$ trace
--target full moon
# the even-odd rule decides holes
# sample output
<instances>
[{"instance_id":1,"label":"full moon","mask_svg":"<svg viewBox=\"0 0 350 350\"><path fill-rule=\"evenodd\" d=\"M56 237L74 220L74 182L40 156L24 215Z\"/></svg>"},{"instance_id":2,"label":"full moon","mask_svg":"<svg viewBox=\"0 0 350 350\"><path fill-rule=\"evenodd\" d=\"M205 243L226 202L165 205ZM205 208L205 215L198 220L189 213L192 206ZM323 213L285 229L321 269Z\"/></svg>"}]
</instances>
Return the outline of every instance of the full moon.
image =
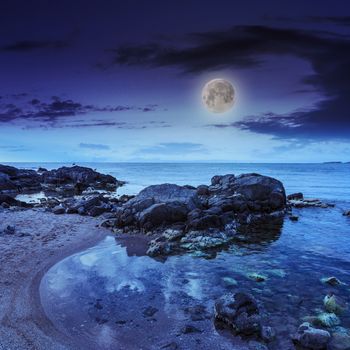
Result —
<instances>
[{"instance_id":1,"label":"full moon","mask_svg":"<svg viewBox=\"0 0 350 350\"><path fill-rule=\"evenodd\" d=\"M233 107L235 100L235 91L231 83L224 79L214 79L205 84L202 91L202 100L204 105L210 112L217 113L223 113L229 110Z\"/></svg>"}]
</instances>

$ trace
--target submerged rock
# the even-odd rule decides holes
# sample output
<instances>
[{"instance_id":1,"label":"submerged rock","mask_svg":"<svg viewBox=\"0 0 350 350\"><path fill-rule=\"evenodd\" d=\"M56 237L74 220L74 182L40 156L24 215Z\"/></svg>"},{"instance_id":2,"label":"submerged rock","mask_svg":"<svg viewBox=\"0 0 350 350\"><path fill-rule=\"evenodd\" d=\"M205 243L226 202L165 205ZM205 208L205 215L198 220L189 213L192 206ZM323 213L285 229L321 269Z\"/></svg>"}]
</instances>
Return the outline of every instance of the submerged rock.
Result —
<instances>
[{"instance_id":1,"label":"submerged rock","mask_svg":"<svg viewBox=\"0 0 350 350\"><path fill-rule=\"evenodd\" d=\"M317 326L327 327L328 328L340 325L340 320L335 313L324 312L316 316L307 317L306 320L310 322L314 325Z\"/></svg>"},{"instance_id":2,"label":"submerged rock","mask_svg":"<svg viewBox=\"0 0 350 350\"><path fill-rule=\"evenodd\" d=\"M248 272L247 277L250 279L257 282L263 282L267 280L267 276L257 273L249 273Z\"/></svg>"},{"instance_id":3,"label":"submerged rock","mask_svg":"<svg viewBox=\"0 0 350 350\"><path fill-rule=\"evenodd\" d=\"M215 320L221 322L239 334L249 335L256 334L260 334L261 330L261 317L259 313L259 309L256 301L251 295L242 292L230 293L223 296L215 302Z\"/></svg>"},{"instance_id":4,"label":"submerged rock","mask_svg":"<svg viewBox=\"0 0 350 350\"><path fill-rule=\"evenodd\" d=\"M335 327L334 331L332 333L332 337L328 347L329 350L350 350L350 332L349 330L342 327Z\"/></svg>"},{"instance_id":5,"label":"submerged rock","mask_svg":"<svg viewBox=\"0 0 350 350\"><path fill-rule=\"evenodd\" d=\"M332 286L337 286L342 284L342 282L337 278L333 276L331 277L327 277L321 278L321 282L327 284L331 285Z\"/></svg>"},{"instance_id":6,"label":"submerged rock","mask_svg":"<svg viewBox=\"0 0 350 350\"><path fill-rule=\"evenodd\" d=\"M250 350L268 350L268 347L265 345L259 342L255 341L251 341L248 343L249 349Z\"/></svg>"},{"instance_id":7,"label":"submerged rock","mask_svg":"<svg viewBox=\"0 0 350 350\"><path fill-rule=\"evenodd\" d=\"M324 301L323 300L325 308L328 312L338 314L338 315L344 312L347 308L347 303L341 298L332 293L329 293L329 294L325 296Z\"/></svg>"},{"instance_id":8,"label":"submerged rock","mask_svg":"<svg viewBox=\"0 0 350 350\"><path fill-rule=\"evenodd\" d=\"M269 342L275 339L276 335L275 331L272 327L268 326L263 326L261 330L261 337L265 342Z\"/></svg>"},{"instance_id":9,"label":"submerged rock","mask_svg":"<svg viewBox=\"0 0 350 350\"><path fill-rule=\"evenodd\" d=\"M319 199L309 198L303 198L301 199L289 199L288 202L289 205L296 208L303 208L312 207L325 208L334 207L335 205L331 203L327 203L323 202Z\"/></svg>"},{"instance_id":10,"label":"submerged rock","mask_svg":"<svg viewBox=\"0 0 350 350\"><path fill-rule=\"evenodd\" d=\"M326 349L328 343L329 343L331 336L329 332L324 330L315 328L311 326L309 322L305 322L299 326L297 333L293 338L294 342L306 348L314 350L319 350Z\"/></svg>"}]
</instances>

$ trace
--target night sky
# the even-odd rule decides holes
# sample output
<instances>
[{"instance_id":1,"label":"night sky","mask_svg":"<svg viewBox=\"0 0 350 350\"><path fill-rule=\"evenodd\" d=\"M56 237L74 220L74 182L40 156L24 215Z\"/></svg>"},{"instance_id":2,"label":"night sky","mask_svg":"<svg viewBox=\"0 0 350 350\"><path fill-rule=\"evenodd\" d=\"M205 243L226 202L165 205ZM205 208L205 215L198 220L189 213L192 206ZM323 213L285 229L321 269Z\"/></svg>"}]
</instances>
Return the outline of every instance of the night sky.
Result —
<instances>
[{"instance_id":1,"label":"night sky","mask_svg":"<svg viewBox=\"0 0 350 350\"><path fill-rule=\"evenodd\" d=\"M0 0L0 161L227 161L250 162L295 162L350 161L350 1L280 1L263 0L219 1L165 1L72 1L32 1ZM201 88L212 78L226 78L234 85L237 94L235 108L223 114L211 114L201 105Z\"/></svg>"}]
</instances>

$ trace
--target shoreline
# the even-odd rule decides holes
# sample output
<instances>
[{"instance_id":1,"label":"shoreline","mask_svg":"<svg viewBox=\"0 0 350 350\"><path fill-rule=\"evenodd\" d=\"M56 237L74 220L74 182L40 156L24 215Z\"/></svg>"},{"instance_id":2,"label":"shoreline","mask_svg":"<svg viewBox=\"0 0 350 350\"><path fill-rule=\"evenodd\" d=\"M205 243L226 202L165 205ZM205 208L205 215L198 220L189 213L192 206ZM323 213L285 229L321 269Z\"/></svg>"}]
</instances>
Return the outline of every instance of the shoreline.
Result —
<instances>
[{"instance_id":1,"label":"shoreline","mask_svg":"<svg viewBox=\"0 0 350 350\"><path fill-rule=\"evenodd\" d=\"M44 312L41 302L40 289L41 280L45 273L55 264L66 257L95 245L105 237L111 234L109 230L95 226L98 221L94 218L75 215L65 215L59 216L45 212L30 210L12 212L7 210L0 213L0 221L3 226L14 225L18 233L14 235L0 235L0 247L4 253L0 258L1 273L0 288L1 293L0 300L0 347L8 349L70 349L79 348L75 341L56 329Z\"/></svg>"}]
</instances>

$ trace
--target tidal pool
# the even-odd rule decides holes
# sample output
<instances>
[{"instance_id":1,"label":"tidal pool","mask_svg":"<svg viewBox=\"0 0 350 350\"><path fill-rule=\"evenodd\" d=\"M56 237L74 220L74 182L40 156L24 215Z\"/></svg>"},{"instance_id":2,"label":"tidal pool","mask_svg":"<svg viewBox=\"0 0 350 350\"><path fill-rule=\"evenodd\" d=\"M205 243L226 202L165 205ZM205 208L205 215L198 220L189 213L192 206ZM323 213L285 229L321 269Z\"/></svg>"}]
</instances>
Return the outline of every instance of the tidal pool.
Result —
<instances>
[{"instance_id":1,"label":"tidal pool","mask_svg":"<svg viewBox=\"0 0 350 350\"><path fill-rule=\"evenodd\" d=\"M228 331L217 329L213 321L213 305L216 298L229 291L242 290L253 294L260 304L265 323L275 328L277 335L276 340L268 345L271 350L292 349L290 338L306 316L316 315L323 311L323 298L330 290L348 301L350 292L350 219L341 215L340 204L335 208L323 209L313 208L295 211L300 217L298 222L292 222L286 219L282 230L257 239L237 242L228 249L220 252L210 259L193 255L173 256L162 262L144 255L144 242L137 239L108 237L94 247L64 259L51 268L42 279L40 290L43 308L49 318L59 330L87 348L104 349L247 349L247 340L233 335ZM320 278L335 276L343 282L341 286L334 287L321 283ZM349 312L340 316L342 327L350 328ZM250 278L254 272L266 276L266 282L257 282Z\"/></svg>"}]
</instances>

